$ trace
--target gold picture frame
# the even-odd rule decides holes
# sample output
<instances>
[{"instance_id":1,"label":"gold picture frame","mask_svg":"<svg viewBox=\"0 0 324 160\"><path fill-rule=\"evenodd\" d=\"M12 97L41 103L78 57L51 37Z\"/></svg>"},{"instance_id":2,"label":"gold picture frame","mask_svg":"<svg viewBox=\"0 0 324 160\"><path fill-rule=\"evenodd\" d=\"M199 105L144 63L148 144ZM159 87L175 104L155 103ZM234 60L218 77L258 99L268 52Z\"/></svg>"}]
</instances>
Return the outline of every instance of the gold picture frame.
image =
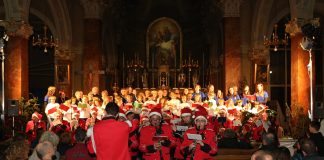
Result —
<instances>
[{"instance_id":1,"label":"gold picture frame","mask_svg":"<svg viewBox=\"0 0 324 160\"><path fill-rule=\"evenodd\" d=\"M68 64L58 64L56 65L55 66L55 79L57 84L70 84L70 65Z\"/></svg>"},{"instance_id":2,"label":"gold picture frame","mask_svg":"<svg viewBox=\"0 0 324 160\"><path fill-rule=\"evenodd\" d=\"M255 83L259 83L268 84L269 82L269 65L267 64L255 64L254 71L254 81Z\"/></svg>"}]
</instances>

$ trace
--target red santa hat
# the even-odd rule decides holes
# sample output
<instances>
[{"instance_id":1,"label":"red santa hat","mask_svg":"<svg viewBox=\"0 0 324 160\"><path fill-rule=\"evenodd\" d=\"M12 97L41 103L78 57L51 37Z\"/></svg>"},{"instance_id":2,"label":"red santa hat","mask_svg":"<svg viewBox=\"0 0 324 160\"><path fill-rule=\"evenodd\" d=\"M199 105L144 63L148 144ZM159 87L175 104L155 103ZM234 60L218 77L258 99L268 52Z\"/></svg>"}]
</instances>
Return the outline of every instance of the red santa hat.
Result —
<instances>
[{"instance_id":1,"label":"red santa hat","mask_svg":"<svg viewBox=\"0 0 324 160\"><path fill-rule=\"evenodd\" d=\"M39 119L40 121L42 119L42 115L40 113L36 112L35 111L32 115L32 117L35 117Z\"/></svg>"},{"instance_id":2,"label":"red santa hat","mask_svg":"<svg viewBox=\"0 0 324 160\"><path fill-rule=\"evenodd\" d=\"M200 106L198 107L197 108L195 114L195 120L194 118L195 122L197 119L203 119L207 121L208 112L207 111L204 107Z\"/></svg>"},{"instance_id":3,"label":"red santa hat","mask_svg":"<svg viewBox=\"0 0 324 160\"><path fill-rule=\"evenodd\" d=\"M127 119L125 114L124 109L123 111L120 107L119 110L118 116L120 117L124 117L123 118Z\"/></svg>"},{"instance_id":4,"label":"red santa hat","mask_svg":"<svg viewBox=\"0 0 324 160\"><path fill-rule=\"evenodd\" d=\"M149 116L150 117L154 115L156 115L162 118L161 109L162 108L158 108L156 107L154 108L150 111Z\"/></svg>"},{"instance_id":5,"label":"red santa hat","mask_svg":"<svg viewBox=\"0 0 324 160\"><path fill-rule=\"evenodd\" d=\"M192 114L192 110L190 108L186 107L182 109L181 110L181 117L187 116L191 116Z\"/></svg>"},{"instance_id":6,"label":"red santa hat","mask_svg":"<svg viewBox=\"0 0 324 160\"><path fill-rule=\"evenodd\" d=\"M126 115L133 113L135 113L133 109L130 109L126 111L125 114Z\"/></svg>"}]
</instances>

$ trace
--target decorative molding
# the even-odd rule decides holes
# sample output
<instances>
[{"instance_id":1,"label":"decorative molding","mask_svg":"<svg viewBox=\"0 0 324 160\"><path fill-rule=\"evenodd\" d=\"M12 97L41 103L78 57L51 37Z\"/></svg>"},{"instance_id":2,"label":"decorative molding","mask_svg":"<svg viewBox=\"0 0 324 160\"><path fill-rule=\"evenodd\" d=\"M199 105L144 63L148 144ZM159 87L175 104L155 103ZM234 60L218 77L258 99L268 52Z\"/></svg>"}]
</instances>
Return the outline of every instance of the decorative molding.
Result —
<instances>
[{"instance_id":1,"label":"decorative molding","mask_svg":"<svg viewBox=\"0 0 324 160\"><path fill-rule=\"evenodd\" d=\"M102 0L81 0L81 5L83 6L84 10L84 18L89 19L101 19L104 11L105 7L107 7L107 4Z\"/></svg>"},{"instance_id":2,"label":"decorative molding","mask_svg":"<svg viewBox=\"0 0 324 160\"><path fill-rule=\"evenodd\" d=\"M242 0L220 0L219 3L220 8L222 9L224 14L223 17L240 17L240 6L242 2Z\"/></svg>"},{"instance_id":3,"label":"decorative molding","mask_svg":"<svg viewBox=\"0 0 324 160\"><path fill-rule=\"evenodd\" d=\"M268 49L264 48L252 48L249 52L249 56L251 60L252 61L256 63L257 64L269 64L269 60L270 54Z\"/></svg>"},{"instance_id":4,"label":"decorative molding","mask_svg":"<svg viewBox=\"0 0 324 160\"><path fill-rule=\"evenodd\" d=\"M33 27L27 23L26 23L23 21L9 21L9 22L6 28L7 30L7 32L9 36L22 37L26 39L28 39L33 33Z\"/></svg>"},{"instance_id":5,"label":"decorative molding","mask_svg":"<svg viewBox=\"0 0 324 160\"><path fill-rule=\"evenodd\" d=\"M73 56L72 58L72 52L70 50L66 50L56 49L55 52L55 58L58 60L72 60Z\"/></svg>"}]
</instances>

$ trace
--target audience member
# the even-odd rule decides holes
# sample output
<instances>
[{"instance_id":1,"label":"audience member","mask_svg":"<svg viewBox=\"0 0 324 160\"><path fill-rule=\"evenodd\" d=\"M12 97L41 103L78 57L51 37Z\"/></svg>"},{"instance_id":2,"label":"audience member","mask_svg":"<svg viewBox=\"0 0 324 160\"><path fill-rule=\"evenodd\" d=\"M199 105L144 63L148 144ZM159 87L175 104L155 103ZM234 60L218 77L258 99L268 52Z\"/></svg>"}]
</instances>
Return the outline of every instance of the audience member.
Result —
<instances>
[{"instance_id":1,"label":"audience member","mask_svg":"<svg viewBox=\"0 0 324 160\"><path fill-rule=\"evenodd\" d=\"M51 142L47 141L42 141L44 142L39 143L36 147L32 154L29 158L29 160L58 160L55 154L55 148Z\"/></svg>"},{"instance_id":2,"label":"audience member","mask_svg":"<svg viewBox=\"0 0 324 160\"><path fill-rule=\"evenodd\" d=\"M317 150L319 154L319 155L324 156L324 138L320 131L319 133L320 126L320 122L316 121L312 121L309 125L309 137L315 144L317 148Z\"/></svg>"},{"instance_id":3,"label":"audience member","mask_svg":"<svg viewBox=\"0 0 324 160\"><path fill-rule=\"evenodd\" d=\"M65 156L66 160L91 160L95 159L91 157L88 152L87 148L85 144L86 132L85 130L79 127L75 131L75 135L74 135L76 142L76 143L73 147L69 149L65 152Z\"/></svg>"},{"instance_id":4,"label":"audience member","mask_svg":"<svg viewBox=\"0 0 324 160\"><path fill-rule=\"evenodd\" d=\"M13 140L13 141L5 151L5 159L8 160L23 160L28 159L29 148L29 144L27 140L23 139L21 140Z\"/></svg>"},{"instance_id":5,"label":"audience member","mask_svg":"<svg viewBox=\"0 0 324 160\"><path fill-rule=\"evenodd\" d=\"M268 151L263 150L259 150L257 151L251 156L251 160L274 160L272 154Z\"/></svg>"},{"instance_id":6,"label":"audience member","mask_svg":"<svg viewBox=\"0 0 324 160\"><path fill-rule=\"evenodd\" d=\"M61 154L59 155L65 155L65 153L68 149L72 148L72 142L71 144L72 140L71 135L69 132L65 132L61 134L60 137L60 141L57 147L57 151Z\"/></svg>"},{"instance_id":7,"label":"audience member","mask_svg":"<svg viewBox=\"0 0 324 160\"><path fill-rule=\"evenodd\" d=\"M267 132L262 135L262 145L260 149L261 150L263 150L268 151L272 153L277 151L279 146L279 141L275 134L271 132Z\"/></svg>"},{"instance_id":8,"label":"audience member","mask_svg":"<svg viewBox=\"0 0 324 160\"><path fill-rule=\"evenodd\" d=\"M316 152L316 147L315 143L310 139L306 138L301 141L301 149L304 156L303 160L323 160L324 158L324 157L319 156L317 150Z\"/></svg>"},{"instance_id":9,"label":"audience member","mask_svg":"<svg viewBox=\"0 0 324 160\"><path fill-rule=\"evenodd\" d=\"M54 148L56 157L58 158L56 159L60 159L60 153L55 150L57 150L57 146L59 142L59 137L53 132L49 131L45 131L40 138L39 143L41 143L46 141L51 142Z\"/></svg>"}]
</instances>

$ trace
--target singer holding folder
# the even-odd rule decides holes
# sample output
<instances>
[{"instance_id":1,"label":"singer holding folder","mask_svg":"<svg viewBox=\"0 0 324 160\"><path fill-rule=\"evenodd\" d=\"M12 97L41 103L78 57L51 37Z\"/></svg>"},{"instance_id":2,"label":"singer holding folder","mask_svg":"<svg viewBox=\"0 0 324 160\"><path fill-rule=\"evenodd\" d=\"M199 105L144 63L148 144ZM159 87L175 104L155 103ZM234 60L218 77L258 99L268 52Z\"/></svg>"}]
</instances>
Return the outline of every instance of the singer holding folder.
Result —
<instances>
[{"instance_id":1,"label":"singer holding folder","mask_svg":"<svg viewBox=\"0 0 324 160\"><path fill-rule=\"evenodd\" d=\"M212 156L216 154L218 149L216 143L215 132L211 129L206 128L207 124L207 117L208 113L205 108L201 107L199 107L197 111L196 109L194 123L195 123L195 127L190 128L185 132L184 136L184 140L181 145L181 149L184 154L184 158L190 160L211 159L212 159Z\"/></svg>"},{"instance_id":2,"label":"singer holding folder","mask_svg":"<svg viewBox=\"0 0 324 160\"><path fill-rule=\"evenodd\" d=\"M169 160L170 158L170 148L175 146L175 139L172 135L172 131L171 126L165 123L163 123L162 119L161 108L160 108L154 107L149 114L150 125L148 126L143 127L140 132L140 141L139 150L144 153L143 154L143 159L148 160Z\"/></svg>"}]
</instances>

